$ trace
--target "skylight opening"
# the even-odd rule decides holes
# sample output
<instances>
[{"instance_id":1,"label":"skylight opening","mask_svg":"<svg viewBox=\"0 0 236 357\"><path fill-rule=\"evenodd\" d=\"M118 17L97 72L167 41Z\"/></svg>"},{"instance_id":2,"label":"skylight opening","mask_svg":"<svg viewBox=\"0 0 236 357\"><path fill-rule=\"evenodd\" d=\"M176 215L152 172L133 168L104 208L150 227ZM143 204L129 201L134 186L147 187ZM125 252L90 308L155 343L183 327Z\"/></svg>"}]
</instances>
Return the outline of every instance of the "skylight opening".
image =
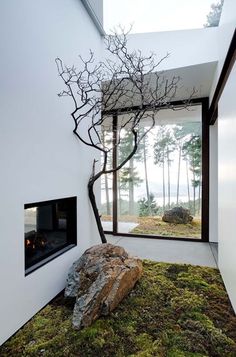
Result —
<instances>
[{"instance_id":1,"label":"skylight opening","mask_svg":"<svg viewBox=\"0 0 236 357\"><path fill-rule=\"evenodd\" d=\"M132 25L131 33L140 33L151 32L168 31L203 28L208 22L207 16L212 10L211 4L217 5L222 2L223 5L223 0L158 0L104 0L104 27L106 32L109 33L120 25L126 29L128 29Z\"/></svg>"}]
</instances>

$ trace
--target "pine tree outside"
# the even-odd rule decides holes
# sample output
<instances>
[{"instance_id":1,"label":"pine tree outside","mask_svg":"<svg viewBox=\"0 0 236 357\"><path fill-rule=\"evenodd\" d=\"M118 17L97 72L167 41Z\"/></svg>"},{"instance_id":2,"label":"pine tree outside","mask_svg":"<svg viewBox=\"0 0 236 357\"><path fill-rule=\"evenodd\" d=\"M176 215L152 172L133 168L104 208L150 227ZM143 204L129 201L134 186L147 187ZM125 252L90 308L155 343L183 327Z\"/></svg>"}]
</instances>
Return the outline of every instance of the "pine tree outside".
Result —
<instances>
[{"instance_id":1,"label":"pine tree outside","mask_svg":"<svg viewBox=\"0 0 236 357\"><path fill-rule=\"evenodd\" d=\"M118 175L118 232L162 236L201 239L201 153L202 149L201 134L201 117L199 108L196 106L181 116L178 112L173 112L170 117L164 113L164 118L160 118L150 133L146 136L132 160L125 165ZM176 224L163 222L162 217L165 211L178 206L188 209L193 218L193 222L186 224ZM101 189L101 209L103 226L106 231L112 231L112 217L107 208L107 191L105 182L103 178ZM118 153L118 160L129 153L129 133L126 129L123 134L121 147ZM112 177L109 182L109 197L112 197Z\"/></svg>"}]
</instances>

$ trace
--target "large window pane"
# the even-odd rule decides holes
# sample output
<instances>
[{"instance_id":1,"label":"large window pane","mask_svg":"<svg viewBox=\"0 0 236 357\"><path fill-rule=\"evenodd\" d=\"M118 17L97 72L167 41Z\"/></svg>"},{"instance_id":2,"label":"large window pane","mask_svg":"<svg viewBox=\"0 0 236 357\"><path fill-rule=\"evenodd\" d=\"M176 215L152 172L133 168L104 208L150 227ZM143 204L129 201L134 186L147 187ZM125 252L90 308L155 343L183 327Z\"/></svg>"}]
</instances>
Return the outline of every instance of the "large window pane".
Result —
<instances>
[{"instance_id":1,"label":"large window pane","mask_svg":"<svg viewBox=\"0 0 236 357\"><path fill-rule=\"evenodd\" d=\"M103 175L101 179L101 208L100 210L103 229L106 231L110 231L110 233L113 229L113 222L112 224L113 216L112 212L113 206L113 201L112 180L112 174L106 174L108 175Z\"/></svg>"},{"instance_id":2,"label":"large window pane","mask_svg":"<svg viewBox=\"0 0 236 357\"><path fill-rule=\"evenodd\" d=\"M190 109L177 111L165 110L159 112L155 126L142 142L135 156L118 172L118 232L139 234L188 238L201 238L201 171L202 163L201 106L195 106ZM118 153L118 161L130 152L132 144L132 137L127 129L123 134L121 144ZM180 219L184 213L185 217L182 224ZM170 222L163 222L167 215Z\"/></svg>"},{"instance_id":3,"label":"large window pane","mask_svg":"<svg viewBox=\"0 0 236 357\"><path fill-rule=\"evenodd\" d=\"M113 176L111 172L110 174L106 174L101 176L101 202L100 211L102 224L105 231L113 231L113 225L112 221L113 217L112 211L113 207L113 191L112 187L113 183L112 180ZM112 169L112 162L113 156L112 158L113 150L113 134L110 128L103 127L102 135L103 145L108 151L107 156L107 161L106 170ZM101 157L101 166L104 162L104 155L102 152Z\"/></svg>"}]
</instances>

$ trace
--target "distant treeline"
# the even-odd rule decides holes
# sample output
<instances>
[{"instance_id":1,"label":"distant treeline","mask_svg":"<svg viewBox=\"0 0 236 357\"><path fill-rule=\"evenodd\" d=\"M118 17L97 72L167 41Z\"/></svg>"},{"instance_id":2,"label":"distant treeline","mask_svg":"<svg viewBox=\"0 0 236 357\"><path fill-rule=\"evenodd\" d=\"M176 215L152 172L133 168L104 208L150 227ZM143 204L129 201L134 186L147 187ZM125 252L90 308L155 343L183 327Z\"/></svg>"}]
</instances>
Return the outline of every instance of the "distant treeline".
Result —
<instances>
[{"instance_id":1,"label":"distant treeline","mask_svg":"<svg viewBox=\"0 0 236 357\"><path fill-rule=\"evenodd\" d=\"M144 216L162 216L164 212L163 207L157 205L154 198L152 194L150 194L151 202L151 215L149 213L149 207L146 199L144 198L138 201L134 201L134 210L133 215L142 217ZM130 215L129 210L129 202L130 201L122 199L118 201L118 215L122 216L126 215ZM184 208L189 209L191 214L194 215L194 201L192 200L188 202L182 202L180 201L178 205L183 207ZM100 211L102 215L107 215L107 203L102 203ZM199 207L199 202L201 206L201 200L197 199L196 201L195 199L195 209L197 212L201 212L201 207ZM170 208L176 207L176 202L172 202L170 205ZM112 207L110 207L110 212L112 212ZM165 209L169 209L169 206L168 208Z\"/></svg>"}]
</instances>

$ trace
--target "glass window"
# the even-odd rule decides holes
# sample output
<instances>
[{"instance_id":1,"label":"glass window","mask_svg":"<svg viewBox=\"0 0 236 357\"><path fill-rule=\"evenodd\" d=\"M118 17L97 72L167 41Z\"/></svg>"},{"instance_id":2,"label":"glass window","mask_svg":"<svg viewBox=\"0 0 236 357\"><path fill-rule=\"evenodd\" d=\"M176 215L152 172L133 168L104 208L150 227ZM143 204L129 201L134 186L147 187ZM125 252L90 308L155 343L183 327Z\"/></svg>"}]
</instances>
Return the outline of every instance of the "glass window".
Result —
<instances>
[{"instance_id":1,"label":"glass window","mask_svg":"<svg viewBox=\"0 0 236 357\"><path fill-rule=\"evenodd\" d=\"M113 230L112 222L117 219L117 233L162 237L201 239L202 235L202 107L199 103L182 110L163 109L158 112L155 119L155 126L142 140L136 153L117 174L117 191L112 190L112 176L102 179L102 208L104 229L109 216L109 231ZM129 129L122 128L117 147L117 164L121 163L133 149L133 137ZM113 193L116 206L116 214L112 216L109 203ZM139 127L140 131L146 131L149 123L145 119Z\"/></svg>"},{"instance_id":2,"label":"glass window","mask_svg":"<svg viewBox=\"0 0 236 357\"><path fill-rule=\"evenodd\" d=\"M25 264L26 273L29 268L41 266L40 262L45 262L45 258L49 258L56 253L61 251L67 247L71 247L76 245L76 197L68 198L44 202L26 204L25 207ZM35 269L30 269L31 271Z\"/></svg>"},{"instance_id":3,"label":"glass window","mask_svg":"<svg viewBox=\"0 0 236 357\"><path fill-rule=\"evenodd\" d=\"M101 180L101 205L100 209L102 225L105 232L106 231L111 232L113 229L113 177L112 172L108 174L102 175ZM112 128L108 119L109 124L103 123L103 127L102 136L103 146L108 150L107 159L107 163L106 170L112 170L113 149L112 144L113 146L113 135ZM101 164L103 166L104 158L102 153L101 160Z\"/></svg>"}]
</instances>

